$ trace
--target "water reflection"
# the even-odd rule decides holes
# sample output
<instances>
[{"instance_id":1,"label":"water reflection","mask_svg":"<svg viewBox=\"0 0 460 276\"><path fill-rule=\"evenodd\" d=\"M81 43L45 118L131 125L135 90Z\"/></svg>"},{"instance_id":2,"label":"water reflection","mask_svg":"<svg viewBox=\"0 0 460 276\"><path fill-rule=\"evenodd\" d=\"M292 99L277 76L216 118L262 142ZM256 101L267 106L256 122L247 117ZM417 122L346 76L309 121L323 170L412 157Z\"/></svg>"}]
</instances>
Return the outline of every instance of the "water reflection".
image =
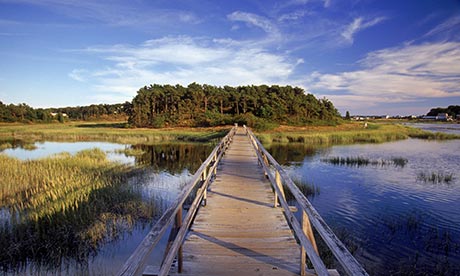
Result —
<instances>
[{"instance_id":1,"label":"water reflection","mask_svg":"<svg viewBox=\"0 0 460 276\"><path fill-rule=\"evenodd\" d=\"M273 157L277 160L279 164L284 165L303 162L305 158L313 157L317 153L320 148L310 145L299 143L294 143L290 144L271 144L269 150Z\"/></svg>"},{"instance_id":2,"label":"water reflection","mask_svg":"<svg viewBox=\"0 0 460 276\"><path fill-rule=\"evenodd\" d=\"M460 165L460 141L456 140L441 142L410 139L402 141L381 144L340 146L317 150L314 156L307 154L301 163L297 154L291 158L281 151L269 149L276 159L280 158L285 164L285 168L293 178L301 178L320 187L321 193L308 198L332 228L345 237L345 243L354 247L355 255L364 265L371 275L417 275L421 274L434 275L460 275L460 210L460 179L458 163ZM332 157L344 158L358 156L371 160L390 160L395 157L407 159L405 166L342 166L322 161ZM421 172L452 176L448 183L428 182L417 180Z\"/></svg>"},{"instance_id":3,"label":"water reflection","mask_svg":"<svg viewBox=\"0 0 460 276\"><path fill-rule=\"evenodd\" d=\"M27 216L28 209L20 211L6 207L0 207L0 270L5 274L19 275L28 274L63 274L67 275L84 274L110 275L115 274L149 230L152 225L175 198L178 193L212 150L212 145L202 144L170 144L149 146L141 145L130 146L107 143L85 143L83 144L90 148L96 146L103 149L112 160L129 160L123 163L142 165L133 173L121 176L125 179L119 183L84 191L88 193L86 202L78 202L78 208L61 208L62 210L34 220L19 219ZM78 148L75 152L85 148L82 143L45 143L36 144L40 154L33 155L33 151L4 150L7 155L23 154L22 159L40 158L50 154L67 150L74 153L70 148ZM142 155L131 156L120 153L127 148L142 149ZM73 200L71 192L67 197L59 198L59 202L50 202L50 206ZM156 263L161 252L151 257L150 263Z\"/></svg>"},{"instance_id":4,"label":"water reflection","mask_svg":"<svg viewBox=\"0 0 460 276\"><path fill-rule=\"evenodd\" d=\"M188 169L190 171L196 171L206 159L212 148L207 144L185 144L182 143L178 144L150 145L138 145L132 146L132 149L139 150L144 153L135 157L135 163L141 165L146 165L150 166L157 171L166 171L172 174L179 173L184 169Z\"/></svg>"}]
</instances>

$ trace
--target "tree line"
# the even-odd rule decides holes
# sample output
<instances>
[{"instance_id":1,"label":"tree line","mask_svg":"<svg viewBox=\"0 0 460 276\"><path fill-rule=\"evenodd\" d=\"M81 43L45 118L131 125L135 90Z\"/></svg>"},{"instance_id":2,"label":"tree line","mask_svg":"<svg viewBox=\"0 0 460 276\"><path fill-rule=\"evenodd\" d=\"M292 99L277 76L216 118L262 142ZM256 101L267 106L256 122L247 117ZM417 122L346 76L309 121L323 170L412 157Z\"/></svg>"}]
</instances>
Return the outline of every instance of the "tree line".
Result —
<instances>
[{"instance_id":1,"label":"tree line","mask_svg":"<svg viewBox=\"0 0 460 276\"><path fill-rule=\"evenodd\" d=\"M454 118L455 118L456 115L460 114L460 105L451 105L446 108L438 107L436 108L432 108L427 114L427 116L436 116L440 113L446 113Z\"/></svg>"},{"instance_id":2,"label":"tree line","mask_svg":"<svg viewBox=\"0 0 460 276\"><path fill-rule=\"evenodd\" d=\"M227 125L235 123L245 124L260 129L268 128L281 124L295 125L316 124L330 124L340 120L340 114L331 102L326 98L318 99L311 94L306 94L302 88L288 86L268 85L253 85L233 87L229 86L220 87L204 84L191 83L186 87L179 85L161 85L155 84L140 88L132 101L121 104L103 104L84 106L56 108L33 108L25 104L3 104L0 100L0 122L46 122L72 120L98 120L102 119L113 120L128 120L129 125L136 127L196 126L208 126Z\"/></svg>"},{"instance_id":3,"label":"tree line","mask_svg":"<svg viewBox=\"0 0 460 276\"><path fill-rule=\"evenodd\" d=\"M306 94L302 88L296 87L272 85L273 86L261 85L241 86L235 87L227 86L221 87L192 83L186 87L179 85L160 85L156 84L142 87L132 101L132 107L129 119L130 124L137 127L191 126L211 126L231 124L237 122L260 128L265 128L272 124L304 125L314 123L323 123L338 122L340 114L331 102L324 98L319 100L311 94Z\"/></svg>"},{"instance_id":4,"label":"tree line","mask_svg":"<svg viewBox=\"0 0 460 276\"><path fill-rule=\"evenodd\" d=\"M123 104L102 104L85 106L54 108L33 108L24 103L18 104L5 104L0 101L0 122L21 122L25 123L30 122L46 122L58 121L63 122L67 120L81 120L85 121L105 119L109 120L126 119L131 109L131 103L127 102Z\"/></svg>"}]
</instances>

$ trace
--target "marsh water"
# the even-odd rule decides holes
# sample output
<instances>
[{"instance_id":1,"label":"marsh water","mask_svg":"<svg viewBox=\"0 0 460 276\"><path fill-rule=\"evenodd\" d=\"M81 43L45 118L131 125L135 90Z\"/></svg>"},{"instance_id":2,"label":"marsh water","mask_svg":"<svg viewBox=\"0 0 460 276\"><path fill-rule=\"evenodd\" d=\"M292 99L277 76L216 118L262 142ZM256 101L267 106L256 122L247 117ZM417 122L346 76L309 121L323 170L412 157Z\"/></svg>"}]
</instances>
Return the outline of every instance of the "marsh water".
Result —
<instances>
[{"instance_id":1,"label":"marsh water","mask_svg":"<svg viewBox=\"0 0 460 276\"><path fill-rule=\"evenodd\" d=\"M91 192L92 202L99 203L93 205L82 202L77 210L55 214L50 218L28 221L17 219L22 215L7 208L0 208L0 274L17 275L112 275L116 273L146 235L154 223L169 206L184 185L207 157L213 147L209 144L185 144L143 145L125 145L101 142L81 142L73 143L51 142L36 143L33 151L19 147L4 150L3 153L24 160L41 158L64 152L74 154L82 150L96 148L102 149L111 160L141 168L128 177L123 185L105 188ZM166 241L164 238L148 261L152 264L158 263L161 258ZM134 149L141 153L135 156L128 156L123 151L127 149ZM137 217L125 213L130 211L141 213ZM121 208L125 211L110 212L110 208ZM130 206L141 206L143 210L131 210Z\"/></svg>"},{"instance_id":2,"label":"marsh water","mask_svg":"<svg viewBox=\"0 0 460 276\"><path fill-rule=\"evenodd\" d=\"M294 181L314 188L315 193L309 196L310 201L327 222L364 266L371 275L460 275L460 140L440 141L431 141L414 139L378 144L349 145L318 148L292 144L284 145L273 145L268 149L272 154L284 167ZM350 162L332 162L341 158ZM368 160L369 162L355 162L355 160ZM402 162L393 162L393 160L405 160Z\"/></svg>"},{"instance_id":3,"label":"marsh water","mask_svg":"<svg viewBox=\"0 0 460 276\"><path fill-rule=\"evenodd\" d=\"M436 132L441 132L451 134L460 134L460 124L458 123L406 123L405 125L418 128L429 131Z\"/></svg>"},{"instance_id":4,"label":"marsh water","mask_svg":"<svg viewBox=\"0 0 460 276\"><path fill-rule=\"evenodd\" d=\"M307 196L326 221L364 266L371 275L460 275L460 140L442 141L407 140L378 144L345 145L328 147L312 147L301 144L271 145L268 149L294 180L302 185L314 187L315 194ZM98 200L105 201L108 193L122 193L121 204L129 205L136 201L143 202L148 213L134 221L121 220L118 226L109 227L104 237L95 244L80 234L94 228L94 221L108 215L96 209L82 216L78 214L58 214L53 217L53 223L34 221L27 225L22 224L6 209L0 209L0 248L13 247L9 252L0 251L0 259L4 274L19 274L110 275L115 274L177 194L212 149L212 145L194 144L139 145L135 146L96 142L70 143L45 142L36 144L36 150L26 150L21 148L7 149L3 153L23 159L39 158L65 151L73 153L83 149L98 147L105 151L112 160L144 168L139 173L129 176L123 188L93 193ZM128 156L123 153L125 148L142 150L142 155ZM158 263L163 253L160 249L152 255L149 262ZM342 163L333 161L341 158L352 160ZM354 162L358 157L369 162ZM20 244L12 245L12 240Z\"/></svg>"}]
</instances>

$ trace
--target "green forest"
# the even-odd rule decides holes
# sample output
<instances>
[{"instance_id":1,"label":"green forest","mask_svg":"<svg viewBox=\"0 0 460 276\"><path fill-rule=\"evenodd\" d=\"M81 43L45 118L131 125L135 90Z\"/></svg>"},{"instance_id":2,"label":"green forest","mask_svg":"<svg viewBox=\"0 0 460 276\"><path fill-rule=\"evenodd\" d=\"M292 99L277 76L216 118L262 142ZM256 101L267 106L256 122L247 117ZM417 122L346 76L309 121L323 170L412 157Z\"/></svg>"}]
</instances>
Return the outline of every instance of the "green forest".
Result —
<instances>
[{"instance_id":1,"label":"green forest","mask_svg":"<svg viewBox=\"0 0 460 276\"><path fill-rule=\"evenodd\" d=\"M261 129L268 128L277 124L302 125L315 123L328 124L336 122L340 119L340 115L332 103L326 99L317 99L311 94L306 94L304 90L297 87L272 85L246 86L233 87L229 86L220 87L193 83L185 87L178 85L153 85L142 87L132 101L132 108L129 119L130 124L139 127L190 126L213 126L237 123L244 124Z\"/></svg>"},{"instance_id":2,"label":"green forest","mask_svg":"<svg viewBox=\"0 0 460 276\"><path fill-rule=\"evenodd\" d=\"M121 104L104 104L85 106L59 108L35 109L25 104L11 104L7 105L0 102L0 122L45 122L73 120L99 120L128 119L129 126L138 127L149 127L158 128L170 126L212 126L227 125L235 123L245 124L260 129L267 129L281 124L294 125L319 124L334 124L340 120L340 114L331 102L324 98L319 100L311 94L306 94L302 88L297 87L273 85L243 86L234 87L228 86L221 87L192 83L186 87L179 85L160 85L156 84L142 87L132 101Z\"/></svg>"},{"instance_id":3,"label":"green forest","mask_svg":"<svg viewBox=\"0 0 460 276\"><path fill-rule=\"evenodd\" d=\"M72 107L54 108L33 108L26 104L22 103L17 105L11 104L6 105L0 101L0 122L20 122L24 123L33 122L42 122L46 123L54 121L63 122L67 120L79 120L88 121L93 120L108 119L112 120L117 119L126 119L131 108L131 104L127 102L123 104L104 104Z\"/></svg>"},{"instance_id":4,"label":"green forest","mask_svg":"<svg viewBox=\"0 0 460 276\"><path fill-rule=\"evenodd\" d=\"M446 113L450 116L454 117L454 119L456 115L460 114L460 105L451 105L446 108L439 107L435 108L432 108L427 114L427 116L436 116L440 113Z\"/></svg>"}]
</instances>

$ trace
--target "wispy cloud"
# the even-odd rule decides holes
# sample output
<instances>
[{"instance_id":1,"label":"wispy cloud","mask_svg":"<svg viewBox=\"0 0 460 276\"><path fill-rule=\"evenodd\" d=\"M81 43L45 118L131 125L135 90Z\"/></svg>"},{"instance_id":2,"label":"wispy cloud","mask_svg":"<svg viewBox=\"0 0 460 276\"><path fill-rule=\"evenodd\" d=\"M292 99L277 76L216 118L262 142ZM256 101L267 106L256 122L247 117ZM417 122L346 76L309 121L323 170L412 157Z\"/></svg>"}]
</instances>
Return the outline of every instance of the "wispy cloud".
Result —
<instances>
[{"instance_id":1,"label":"wispy cloud","mask_svg":"<svg viewBox=\"0 0 460 276\"><path fill-rule=\"evenodd\" d=\"M180 37L168 37L147 41L139 45L118 45L102 47L92 47L82 50L82 52L98 56L109 64L108 66L90 71L89 69L80 69L72 71L69 76L77 80L87 80L93 84L93 88L105 95L107 93L114 93L120 95L133 96L140 87L150 83L187 85L193 82L206 83L216 85L273 84L288 84L290 76L297 65L301 64L303 60L292 59L286 55L270 53L262 48L247 45L243 43L227 43L229 40L216 40L202 39L184 36Z\"/></svg>"},{"instance_id":2,"label":"wispy cloud","mask_svg":"<svg viewBox=\"0 0 460 276\"><path fill-rule=\"evenodd\" d=\"M273 35L278 35L279 31L277 27L268 19L262 16L256 14L238 11L235 11L227 16L228 19L232 21L238 21L247 23L248 25L252 25L262 29L263 30L268 34Z\"/></svg>"},{"instance_id":3,"label":"wispy cloud","mask_svg":"<svg viewBox=\"0 0 460 276\"><path fill-rule=\"evenodd\" d=\"M324 0L324 7L327 8L331 6L331 4L332 0Z\"/></svg>"},{"instance_id":4,"label":"wispy cloud","mask_svg":"<svg viewBox=\"0 0 460 276\"><path fill-rule=\"evenodd\" d=\"M335 74L323 74L316 72L310 75L308 82L310 89L323 92L322 94L328 95L339 106L350 106L359 104L372 105L384 103L407 102L415 101L425 98L460 97L460 42L440 42L417 45L405 45L400 47L390 48L369 53L359 64L363 69Z\"/></svg>"},{"instance_id":5,"label":"wispy cloud","mask_svg":"<svg viewBox=\"0 0 460 276\"><path fill-rule=\"evenodd\" d=\"M68 75L70 78L80 82L85 82L86 80L85 74L86 76L88 73L88 71L83 69L73 69Z\"/></svg>"},{"instance_id":6,"label":"wispy cloud","mask_svg":"<svg viewBox=\"0 0 460 276\"><path fill-rule=\"evenodd\" d=\"M89 23L98 22L116 26L129 26L148 25L153 23L162 24L167 24L172 22L195 23L200 21L196 15L187 11L175 9L148 9L139 2L128 5L122 1L116 0L110 2L99 0L68 0L64 1L56 0L42 0L38 1L32 0L0 0L0 3L4 3L25 4L44 7L58 14L62 15Z\"/></svg>"},{"instance_id":7,"label":"wispy cloud","mask_svg":"<svg viewBox=\"0 0 460 276\"><path fill-rule=\"evenodd\" d=\"M355 18L342 32L341 35L345 40L347 42L351 44L352 44L354 40L354 36L360 31L373 26L385 20L387 18L383 17L378 17L372 20L368 20L368 21L365 20L361 17L357 17L359 18Z\"/></svg>"},{"instance_id":8,"label":"wispy cloud","mask_svg":"<svg viewBox=\"0 0 460 276\"><path fill-rule=\"evenodd\" d=\"M278 21L283 22L293 21L298 20L302 18L309 13L308 12L307 10L298 10L289 13L283 14L280 17L279 15Z\"/></svg>"},{"instance_id":9,"label":"wispy cloud","mask_svg":"<svg viewBox=\"0 0 460 276\"><path fill-rule=\"evenodd\" d=\"M448 38L453 35L453 36L460 37L459 31L460 27L460 15L456 15L447 19L438 25L436 26L425 34L424 37L434 36L438 36L441 35Z\"/></svg>"}]
</instances>

